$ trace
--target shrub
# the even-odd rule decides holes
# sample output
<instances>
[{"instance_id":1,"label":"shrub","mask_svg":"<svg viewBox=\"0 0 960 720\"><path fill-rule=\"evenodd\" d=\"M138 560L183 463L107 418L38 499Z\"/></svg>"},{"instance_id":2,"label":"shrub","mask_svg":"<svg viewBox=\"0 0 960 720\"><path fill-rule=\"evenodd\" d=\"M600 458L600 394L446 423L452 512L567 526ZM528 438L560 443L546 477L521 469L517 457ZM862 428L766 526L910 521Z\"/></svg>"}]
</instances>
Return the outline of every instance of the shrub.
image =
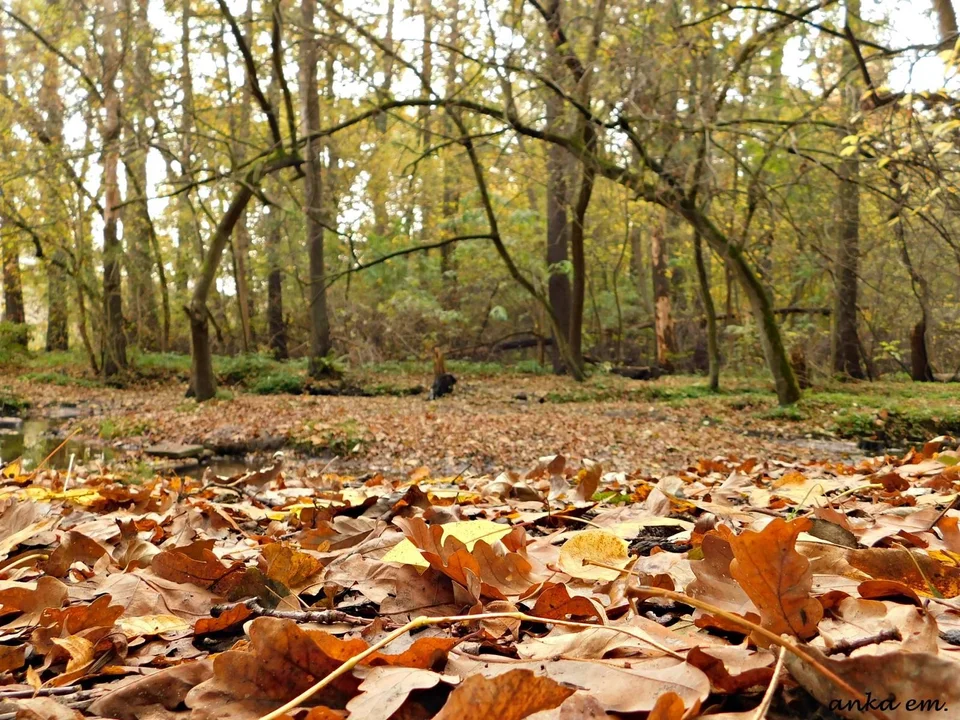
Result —
<instances>
[{"instance_id":1,"label":"shrub","mask_svg":"<svg viewBox=\"0 0 960 720\"><path fill-rule=\"evenodd\" d=\"M305 381L303 377L286 372L281 371L272 373L259 378L251 387L251 392L260 395L283 394L302 394L304 387Z\"/></svg>"},{"instance_id":2,"label":"shrub","mask_svg":"<svg viewBox=\"0 0 960 720\"><path fill-rule=\"evenodd\" d=\"M8 352L26 350L29 340L29 326L25 324L14 323L3 320L0 324L0 352L6 353Z\"/></svg>"}]
</instances>

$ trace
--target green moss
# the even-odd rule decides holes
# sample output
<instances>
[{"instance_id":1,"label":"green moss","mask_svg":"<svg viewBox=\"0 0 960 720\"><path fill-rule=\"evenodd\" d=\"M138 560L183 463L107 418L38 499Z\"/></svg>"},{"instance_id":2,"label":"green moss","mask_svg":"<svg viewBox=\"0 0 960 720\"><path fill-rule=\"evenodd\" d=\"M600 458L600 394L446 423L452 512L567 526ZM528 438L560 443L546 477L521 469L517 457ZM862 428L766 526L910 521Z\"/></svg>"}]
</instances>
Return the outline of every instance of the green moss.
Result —
<instances>
[{"instance_id":1,"label":"green moss","mask_svg":"<svg viewBox=\"0 0 960 720\"><path fill-rule=\"evenodd\" d=\"M79 377L74 377L63 372L53 371L41 371L39 372L33 372L23 375L24 379L43 384L49 384L61 386L72 386L89 388L102 387L100 382L89 378Z\"/></svg>"},{"instance_id":2,"label":"green moss","mask_svg":"<svg viewBox=\"0 0 960 720\"><path fill-rule=\"evenodd\" d=\"M5 389L0 391L0 413L4 416L18 416L23 415L30 406L29 401L14 394Z\"/></svg>"},{"instance_id":3,"label":"green moss","mask_svg":"<svg viewBox=\"0 0 960 720\"><path fill-rule=\"evenodd\" d=\"M283 394L302 394L305 386L305 378L299 375L280 371L282 372L274 372L257 379L250 388L251 392L260 395Z\"/></svg>"},{"instance_id":4,"label":"green moss","mask_svg":"<svg viewBox=\"0 0 960 720\"><path fill-rule=\"evenodd\" d=\"M134 437L144 435L151 427L150 423L144 420L126 419L122 419L118 420L110 418L106 418L100 421L98 428L98 434L101 439L106 440L110 440L123 437Z\"/></svg>"},{"instance_id":5,"label":"green moss","mask_svg":"<svg viewBox=\"0 0 960 720\"><path fill-rule=\"evenodd\" d=\"M788 406L778 406L761 412L755 413L757 417L767 420L775 420L795 422L801 422L808 419L809 415L805 410L797 405L790 405Z\"/></svg>"}]
</instances>

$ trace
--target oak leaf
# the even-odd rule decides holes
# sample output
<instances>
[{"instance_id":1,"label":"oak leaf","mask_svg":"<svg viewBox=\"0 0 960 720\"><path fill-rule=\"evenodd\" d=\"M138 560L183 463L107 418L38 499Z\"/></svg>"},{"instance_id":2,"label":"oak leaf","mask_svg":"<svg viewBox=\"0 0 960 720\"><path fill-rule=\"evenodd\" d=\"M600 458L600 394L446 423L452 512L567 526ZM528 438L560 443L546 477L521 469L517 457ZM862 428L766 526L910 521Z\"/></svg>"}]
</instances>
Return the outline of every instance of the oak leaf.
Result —
<instances>
[{"instance_id":1,"label":"oak leaf","mask_svg":"<svg viewBox=\"0 0 960 720\"><path fill-rule=\"evenodd\" d=\"M266 567L264 571L267 577L284 585L289 588L296 588L301 587L311 578L319 573L323 568L323 564L317 558L286 543L274 543L264 547L261 552Z\"/></svg>"},{"instance_id":2,"label":"oak leaf","mask_svg":"<svg viewBox=\"0 0 960 720\"><path fill-rule=\"evenodd\" d=\"M8 629L27 627L38 624L42 613L49 608L60 608L66 603L68 596L67 587L60 581L50 577L44 576L38 579L35 588L21 587L13 587L0 591L0 616L15 613L20 613L19 617L3 626Z\"/></svg>"},{"instance_id":3,"label":"oak leaf","mask_svg":"<svg viewBox=\"0 0 960 720\"><path fill-rule=\"evenodd\" d=\"M823 609L820 603L810 595L813 579L809 561L795 550L797 536L811 526L810 520L803 518L789 522L777 517L758 532L748 531L729 538L734 558L729 571L760 611L762 626L776 634L788 633L804 640L816 634L818 624L823 615Z\"/></svg>"},{"instance_id":4,"label":"oak leaf","mask_svg":"<svg viewBox=\"0 0 960 720\"><path fill-rule=\"evenodd\" d=\"M106 554L106 549L96 541L80 532L72 530L62 536L59 544L42 565L43 571L50 576L60 578L66 577L71 566L76 562L81 562L92 567L99 558Z\"/></svg>"},{"instance_id":5,"label":"oak leaf","mask_svg":"<svg viewBox=\"0 0 960 720\"><path fill-rule=\"evenodd\" d=\"M585 621L596 620L603 622L605 618L605 614L600 605L589 598L581 596L570 596L569 592L565 585L557 583L545 583L530 614L548 619L575 620Z\"/></svg>"},{"instance_id":6,"label":"oak leaf","mask_svg":"<svg viewBox=\"0 0 960 720\"><path fill-rule=\"evenodd\" d=\"M652 710L648 716L647 720L682 720L686 709L683 702L682 698L674 692L668 692L659 696Z\"/></svg>"},{"instance_id":7,"label":"oak leaf","mask_svg":"<svg viewBox=\"0 0 960 720\"><path fill-rule=\"evenodd\" d=\"M880 709L892 720L932 720L953 716L960 705L960 678L955 661L929 653L897 651L839 659L826 656L815 647L807 646L803 649L818 662L846 681L851 686L872 698L874 709L881 702ZM855 720L872 720L875 716L863 704L858 709L854 700L812 668L791 653L786 654L785 663L792 676L823 705L836 708L837 702L842 704L834 711L845 717ZM890 707L885 703L888 699L893 699Z\"/></svg>"},{"instance_id":8,"label":"oak leaf","mask_svg":"<svg viewBox=\"0 0 960 720\"><path fill-rule=\"evenodd\" d=\"M230 566L224 565L210 549L204 547L195 553L179 548L163 551L152 558L151 569L160 577L181 584L191 584L204 589L211 589L216 592L218 583L240 567L242 563L237 562Z\"/></svg>"},{"instance_id":9,"label":"oak leaf","mask_svg":"<svg viewBox=\"0 0 960 720\"><path fill-rule=\"evenodd\" d=\"M172 711L181 706L189 690L212 677L212 660L207 659L199 661L190 662L164 669L145 677L139 677L125 683L95 701L89 710L98 716L112 718L119 720L142 720L149 717L162 717L155 711L162 710Z\"/></svg>"},{"instance_id":10,"label":"oak leaf","mask_svg":"<svg viewBox=\"0 0 960 720\"><path fill-rule=\"evenodd\" d=\"M469 677L453 691L435 720L486 720L491 717L500 720L520 720L534 713L555 708L575 692L574 688L564 686L548 678L535 675L531 670L516 669L489 679L479 675Z\"/></svg>"},{"instance_id":11,"label":"oak leaf","mask_svg":"<svg viewBox=\"0 0 960 720\"><path fill-rule=\"evenodd\" d=\"M412 691L434 688L444 677L433 671L416 668L386 666L373 668L368 671L359 688L360 694L348 702L346 707L352 717L361 718L365 720L388 720L404 703Z\"/></svg>"}]
</instances>

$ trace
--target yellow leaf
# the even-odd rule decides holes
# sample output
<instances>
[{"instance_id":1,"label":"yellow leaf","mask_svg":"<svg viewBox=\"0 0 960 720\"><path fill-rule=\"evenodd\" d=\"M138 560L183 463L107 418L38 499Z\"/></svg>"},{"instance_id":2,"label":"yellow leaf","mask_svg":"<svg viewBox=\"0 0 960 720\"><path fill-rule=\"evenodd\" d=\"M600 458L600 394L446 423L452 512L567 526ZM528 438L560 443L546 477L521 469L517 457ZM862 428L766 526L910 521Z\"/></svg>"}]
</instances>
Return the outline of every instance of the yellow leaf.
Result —
<instances>
[{"instance_id":1,"label":"yellow leaf","mask_svg":"<svg viewBox=\"0 0 960 720\"><path fill-rule=\"evenodd\" d=\"M396 545L380 559L384 562L391 562L414 566L425 570L429 565L420 552L409 539L405 538Z\"/></svg>"},{"instance_id":2,"label":"yellow leaf","mask_svg":"<svg viewBox=\"0 0 960 720\"><path fill-rule=\"evenodd\" d=\"M4 557L20 544L25 541L33 537L54 527L60 520L59 516L45 518L26 527L17 532L13 533L0 541L0 557Z\"/></svg>"},{"instance_id":3,"label":"yellow leaf","mask_svg":"<svg viewBox=\"0 0 960 720\"><path fill-rule=\"evenodd\" d=\"M93 661L94 644L85 638L76 635L72 635L65 638L53 638L52 642L56 645L64 650L70 656L66 668L66 673L72 673L85 667Z\"/></svg>"},{"instance_id":4,"label":"yellow leaf","mask_svg":"<svg viewBox=\"0 0 960 720\"><path fill-rule=\"evenodd\" d=\"M451 536L464 543L468 551L472 551L475 544L479 539L491 544L501 539L511 532L511 526L486 520L475 520L449 523L442 525L443 531L442 541ZM382 557L383 562L393 562L425 568L430 566L423 558L420 552L408 539L404 539Z\"/></svg>"},{"instance_id":5,"label":"yellow leaf","mask_svg":"<svg viewBox=\"0 0 960 720\"><path fill-rule=\"evenodd\" d=\"M22 473L21 466L22 462L22 458L17 458L4 467L2 471L2 476L5 478L15 478Z\"/></svg>"},{"instance_id":6,"label":"yellow leaf","mask_svg":"<svg viewBox=\"0 0 960 720\"><path fill-rule=\"evenodd\" d=\"M40 690L43 684L42 680L40 678L39 674L34 667L28 665L25 678L27 683L35 690Z\"/></svg>"},{"instance_id":7,"label":"yellow leaf","mask_svg":"<svg viewBox=\"0 0 960 720\"><path fill-rule=\"evenodd\" d=\"M625 567L629 560L627 543L612 533L597 529L590 529L577 534L565 543L560 551L559 564L563 571L576 578L591 580L614 580L620 575L616 570L590 565L584 565L583 560L589 560L621 568Z\"/></svg>"},{"instance_id":8,"label":"yellow leaf","mask_svg":"<svg viewBox=\"0 0 960 720\"><path fill-rule=\"evenodd\" d=\"M129 639L153 635L159 635L187 630L192 627L189 623L176 616L163 614L122 618L117 621L117 625Z\"/></svg>"}]
</instances>

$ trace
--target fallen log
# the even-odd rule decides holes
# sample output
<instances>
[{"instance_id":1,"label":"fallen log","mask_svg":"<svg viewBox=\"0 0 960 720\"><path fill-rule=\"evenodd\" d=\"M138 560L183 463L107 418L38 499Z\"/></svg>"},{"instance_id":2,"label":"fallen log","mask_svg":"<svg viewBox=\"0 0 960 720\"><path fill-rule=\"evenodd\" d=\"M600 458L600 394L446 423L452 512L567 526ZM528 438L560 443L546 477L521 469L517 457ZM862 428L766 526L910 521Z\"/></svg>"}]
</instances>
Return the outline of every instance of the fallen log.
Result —
<instances>
[{"instance_id":1,"label":"fallen log","mask_svg":"<svg viewBox=\"0 0 960 720\"><path fill-rule=\"evenodd\" d=\"M610 373L636 380L651 380L656 379L665 373L660 368L653 366L623 366L611 368Z\"/></svg>"}]
</instances>

